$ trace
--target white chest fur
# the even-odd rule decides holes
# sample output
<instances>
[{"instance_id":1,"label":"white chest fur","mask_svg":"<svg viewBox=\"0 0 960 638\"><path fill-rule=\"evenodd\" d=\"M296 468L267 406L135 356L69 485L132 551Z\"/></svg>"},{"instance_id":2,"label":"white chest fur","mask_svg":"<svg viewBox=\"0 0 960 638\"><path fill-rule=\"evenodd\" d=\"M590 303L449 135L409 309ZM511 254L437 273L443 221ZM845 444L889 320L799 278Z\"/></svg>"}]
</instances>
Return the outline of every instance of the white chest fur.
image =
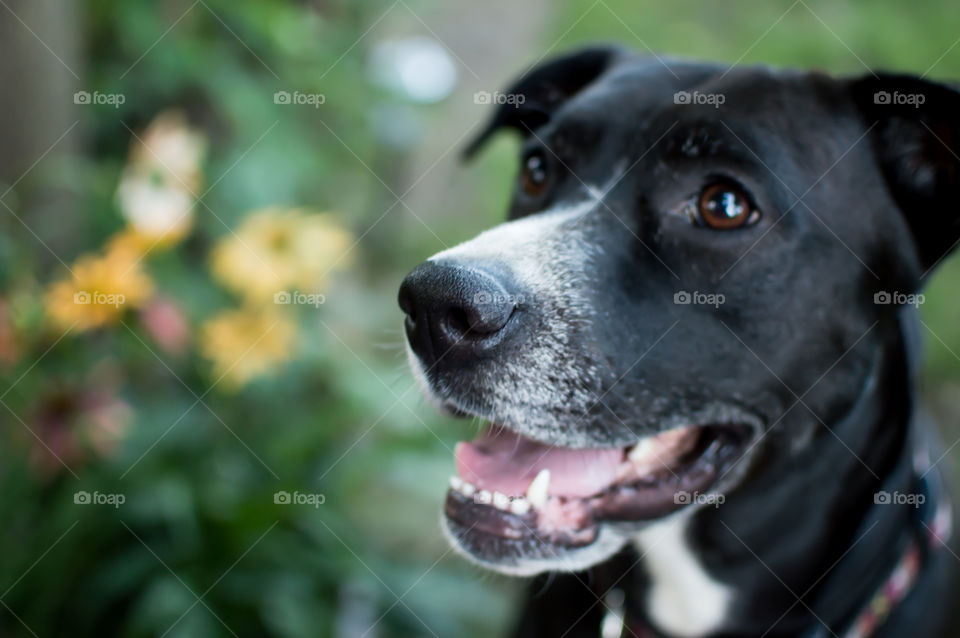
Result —
<instances>
[{"instance_id":1,"label":"white chest fur","mask_svg":"<svg viewBox=\"0 0 960 638\"><path fill-rule=\"evenodd\" d=\"M686 531L690 516L685 512L677 516L651 525L635 536L635 543L643 558L643 564L651 580L651 586L646 603L651 620L664 631L686 638L693 638L711 633L718 628L729 610L733 594L732 588L716 581L704 570L691 550L686 540Z\"/></svg>"}]
</instances>

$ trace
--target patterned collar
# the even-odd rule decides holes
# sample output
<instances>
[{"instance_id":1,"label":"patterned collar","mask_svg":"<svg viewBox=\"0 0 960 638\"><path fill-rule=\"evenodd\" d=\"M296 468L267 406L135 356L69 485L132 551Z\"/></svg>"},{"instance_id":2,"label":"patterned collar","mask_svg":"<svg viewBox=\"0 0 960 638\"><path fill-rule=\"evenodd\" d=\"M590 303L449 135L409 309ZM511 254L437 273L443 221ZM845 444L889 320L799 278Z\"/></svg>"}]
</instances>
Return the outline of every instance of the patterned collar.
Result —
<instances>
[{"instance_id":1,"label":"patterned collar","mask_svg":"<svg viewBox=\"0 0 960 638\"><path fill-rule=\"evenodd\" d=\"M946 545L952 533L952 509L948 498L939 485L934 486L926 477L927 469L918 482L926 499L925 510L919 520L920 524L911 538L903 555L885 581L875 592L867 604L858 615L848 630L840 634L841 638L867 638L886 622L890 614L908 595L916 582L926 555ZM935 470L929 473L936 475Z\"/></svg>"},{"instance_id":2,"label":"patterned collar","mask_svg":"<svg viewBox=\"0 0 960 638\"><path fill-rule=\"evenodd\" d=\"M923 456L915 459L915 471L925 500L918 524L912 532L905 551L887 578L871 597L847 630L839 634L840 638L867 638L875 633L886 621L891 613L906 597L912 589L918 577L926 554L946 545L952 534L952 510L950 502L940 483L940 477ZM617 587L606 593L604 601L606 610L601 627L600 638L655 638L654 633L644 624L625 618L624 592ZM827 635L827 630L821 626L809 638L819 638Z\"/></svg>"}]
</instances>

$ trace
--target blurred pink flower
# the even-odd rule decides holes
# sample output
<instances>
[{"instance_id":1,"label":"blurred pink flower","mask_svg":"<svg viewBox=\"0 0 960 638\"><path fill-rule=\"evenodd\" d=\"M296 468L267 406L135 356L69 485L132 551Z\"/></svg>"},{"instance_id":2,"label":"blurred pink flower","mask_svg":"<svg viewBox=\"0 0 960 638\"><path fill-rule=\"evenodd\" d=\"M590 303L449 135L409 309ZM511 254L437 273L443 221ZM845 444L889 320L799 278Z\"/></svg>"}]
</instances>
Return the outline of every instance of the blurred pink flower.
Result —
<instances>
[{"instance_id":1,"label":"blurred pink flower","mask_svg":"<svg viewBox=\"0 0 960 638\"><path fill-rule=\"evenodd\" d=\"M41 478L52 478L68 468L75 472L92 460L111 456L131 426L134 418L134 411L128 403L116 395L114 391L122 372L109 365L102 364L90 370L90 384L82 387L60 387L42 396L33 414L27 422L37 438L28 439L33 444L30 459Z\"/></svg>"},{"instance_id":2,"label":"blurred pink flower","mask_svg":"<svg viewBox=\"0 0 960 638\"><path fill-rule=\"evenodd\" d=\"M141 320L146 330L153 340L167 353L177 356L181 355L185 352L190 340L190 325L181 308L172 300L165 298L155 298L143 310L141 314Z\"/></svg>"}]
</instances>

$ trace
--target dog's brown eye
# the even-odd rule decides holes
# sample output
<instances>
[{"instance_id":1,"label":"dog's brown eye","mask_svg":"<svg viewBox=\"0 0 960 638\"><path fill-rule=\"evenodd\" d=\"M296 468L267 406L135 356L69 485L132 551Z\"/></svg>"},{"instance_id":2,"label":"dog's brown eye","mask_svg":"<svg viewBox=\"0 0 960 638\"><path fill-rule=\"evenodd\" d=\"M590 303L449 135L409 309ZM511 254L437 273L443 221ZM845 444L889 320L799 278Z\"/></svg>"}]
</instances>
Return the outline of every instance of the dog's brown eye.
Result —
<instances>
[{"instance_id":1,"label":"dog's brown eye","mask_svg":"<svg viewBox=\"0 0 960 638\"><path fill-rule=\"evenodd\" d=\"M738 228L753 222L759 217L759 213L754 209L749 198L743 190L731 184L722 182L713 184L707 187L700 193L697 204L697 213L698 221L708 227L719 230L724 230Z\"/></svg>"},{"instance_id":2,"label":"dog's brown eye","mask_svg":"<svg viewBox=\"0 0 960 638\"><path fill-rule=\"evenodd\" d=\"M536 197L542 194L546 189L549 183L549 174L546 159L542 153L538 152L527 155L523 162L521 177L521 186L525 194L532 197Z\"/></svg>"}]
</instances>

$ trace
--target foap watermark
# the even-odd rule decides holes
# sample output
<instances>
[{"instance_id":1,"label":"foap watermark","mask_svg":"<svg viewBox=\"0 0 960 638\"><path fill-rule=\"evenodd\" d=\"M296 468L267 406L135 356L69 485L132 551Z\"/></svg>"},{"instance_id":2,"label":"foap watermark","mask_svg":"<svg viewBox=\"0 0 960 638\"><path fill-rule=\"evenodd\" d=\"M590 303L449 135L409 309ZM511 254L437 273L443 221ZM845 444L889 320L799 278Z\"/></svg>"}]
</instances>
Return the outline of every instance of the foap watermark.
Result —
<instances>
[{"instance_id":1,"label":"foap watermark","mask_svg":"<svg viewBox=\"0 0 960 638\"><path fill-rule=\"evenodd\" d=\"M674 303L677 305L709 305L716 308L725 303L725 296L721 293L708 293L697 291L690 292L688 291L679 291L674 294Z\"/></svg>"},{"instance_id":2,"label":"foap watermark","mask_svg":"<svg viewBox=\"0 0 960 638\"><path fill-rule=\"evenodd\" d=\"M875 293L873 302L877 305L911 305L917 308L925 302L925 296L921 293L904 293L896 291L880 291Z\"/></svg>"},{"instance_id":3,"label":"foap watermark","mask_svg":"<svg viewBox=\"0 0 960 638\"><path fill-rule=\"evenodd\" d=\"M517 93L505 93L498 91L491 92L487 91L477 91L473 97L474 103L480 105L488 105L492 104L499 105L508 105L518 107L525 103L525 95Z\"/></svg>"},{"instance_id":4,"label":"foap watermark","mask_svg":"<svg viewBox=\"0 0 960 638\"><path fill-rule=\"evenodd\" d=\"M921 493L902 493L896 490L892 493L885 491L880 491L874 494L874 503L878 505L908 505L917 508L921 507L926 501L926 496Z\"/></svg>"},{"instance_id":5,"label":"foap watermark","mask_svg":"<svg viewBox=\"0 0 960 638\"><path fill-rule=\"evenodd\" d=\"M113 306L117 308L125 303L125 295L118 293L105 293L97 291L78 291L74 293L74 303L78 305L106 305Z\"/></svg>"},{"instance_id":6,"label":"foap watermark","mask_svg":"<svg viewBox=\"0 0 960 638\"><path fill-rule=\"evenodd\" d=\"M527 303L534 303L534 297L520 294L509 294L498 292L481 291L476 293L473 298L474 305L489 305L489 304L518 306Z\"/></svg>"},{"instance_id":7,"label":"foap watermark","mask_svg":"<svg viewBox=\"0 0 960 638\"><path fill-rule=\"evenodd\" d=\"M680 105L708 105L717 108L724 104L726 99L724 94L720 93L705 93L698 91L679 91L674 94L674 103Z\"/></svg>"},{"instance_id":8,"label":"foap watermark","mask_svg":"<svg viewBox=\"0 0 960 638\"><path fill-rule=\"evenodd\" d=\"M903 93L899 91L887 92L889 91L879 91L874 93L874 103L878 105L911 106L918 108L925 103L926 99L925 95L921 93Z\"/></svg>"},{"instance_id":9,"label":"foap watermark","mask_svg":"<svg viewBox=\"0 0 960 638\"><path fill-rule=\"evenodd\" d=\"M279 291L274 294L274 303L280 305L309 305L314 307L318 307L326 302L325 294L317 293L304 293L295 291Z\"/></svg>"},{"instance_id":10,"label":"foap watermark","mask_svg":"<svg viewBox=\"0 0 960 638\"><path fill-rule=\"evenodd\" d=\"M682 490L674 493L674 503L678 505L709 505L718 508L725 503L725 495L716 493L702 493L697 491L691 492Z\"/></svg>"},{"instance_id":11,"label":"foap watermark","mask_svg":"<svg viewBox=\"0 0 960 638\"><path fill-rule=\"evenodd\" d=\"M109 105L118 109L126 100L125 94L119 93L102 93L98 91L89 92L81 90L74 93L73 98L74 104L81 105Z\"/></svg>"},{"instance_id":12,"label":"foap watermark","mask_svg":"<svg viewBox=\"0 0 960 638\"><path fill-rule=\"evenodd\" d=\"M121 493L102 493L98 491L90 492L82 490L75 492L73 499L74 504L81 505L106 505L118 508L125 503L126 499L125 495Z\"/></svg>"},{"instance_id":13,"label":"foap watermark","mask_svg":"<svg viewBox=\"0 0 960 638\"><path fill-rule=\"evenodd\" d=\"M318 109L320 105L325 104L326 99L324 94L316 93L306 93L299 91L289 92L281 89L274 94L274 103L280 105L302 105L311 106Z\"/></svg>"},{"instance_id":14,"label":"foap watermark","mask_svg":"<svg viewBox=\"0 0 960 638\"><path fill-rule=\"evenodd\" d=\"M491 506L504 511L510 511L518 515L526 514L531 508L530 502L524 496L509 496L500 492L491 492L488 490L478 490L472 494L472 499L475 504Z\"/></svg>"},{"instance_id":15,"label":"foap watermark","mask_svg":"<svg viewBox=\"0 0 960 638\"><path fill-rule=\"evenodd\" d=\"M279 491L274 494L273 499L274 504L283 505L305 505L317 508L321 505L325 504L325 495L317 493L304 493L297 491L292 492L284 491Z\"/></svg>"}]
</instances>

